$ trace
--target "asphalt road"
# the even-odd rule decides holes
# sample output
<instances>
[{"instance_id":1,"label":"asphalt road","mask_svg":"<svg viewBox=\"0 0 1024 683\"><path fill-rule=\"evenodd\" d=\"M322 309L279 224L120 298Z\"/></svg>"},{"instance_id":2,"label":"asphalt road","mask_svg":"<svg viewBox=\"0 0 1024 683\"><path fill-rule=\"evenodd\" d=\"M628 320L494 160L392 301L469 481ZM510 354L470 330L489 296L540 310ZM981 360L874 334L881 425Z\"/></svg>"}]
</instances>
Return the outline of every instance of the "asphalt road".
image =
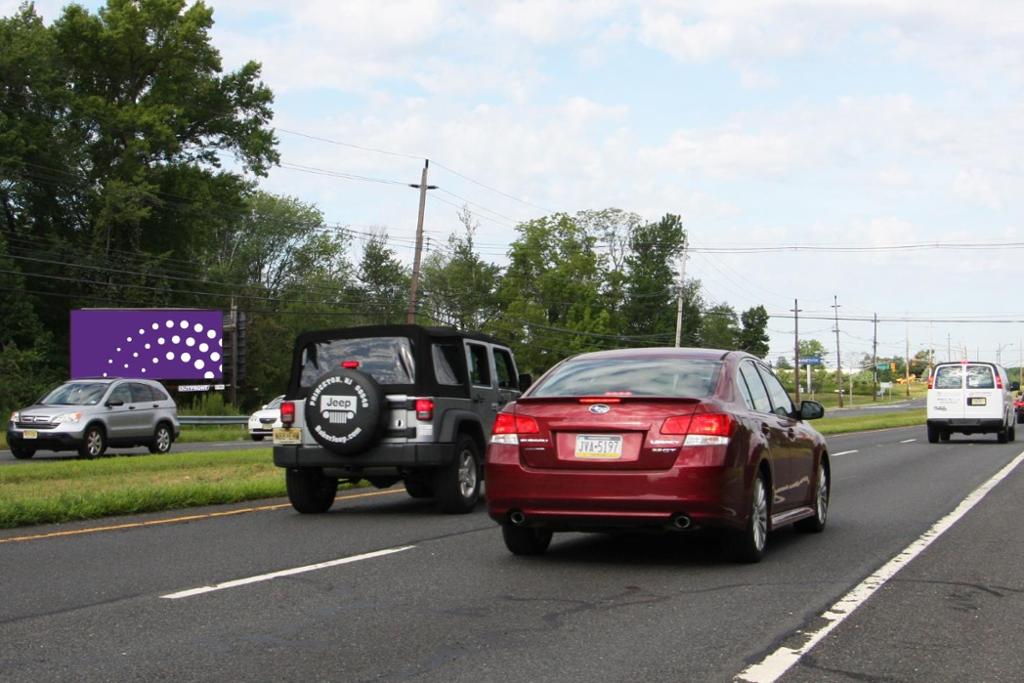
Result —
<instances>
[{"instance_id":1,"label":"asphalt road","mask_svg":"<svg viewBox=\"0 0 1024 683\"><path fill-rule=\"evenodd\" d=\"M246 440L198 443L187 443L175 442L172 446L171 453L182 452L247 449L261 447L265 447L269 450L272 444L269 439L259 442L255 442L250 439ZM15 459L9 450L0 450L0 466L18 463L29 463L37 461L77 460L79 455L74 451L39 451L30 460L21 460ZM150 455L148 448L144 447L128 448L108 448L103 457L146 455Z\"/></svg>"},{"instance_id":2,"label":"asphalt road","mask_svg":"<svg viewBox=\"0 0 1024 683\"><path fill-rule=\"evenodd\" d=\"M518 558L506 553L497 528L481 510L466 516L444 516L400 491L358 491L339 498L329 515L300 517L281 500L1 532L0 537L0 679L5 681L210 680L402 681L727 681L819 628L837 601L905 549L1024 451L1024 444L998 445L993 438L928 445L922 427L832 437L834 495L828 529L818 536L783 529L770 535L766 560L756 565L731 564L711 540L678 536L558 535L543 558ZM1017 642L1024 629L1024 540L1015 524L1024 487L1023 466L1012 470L971 508L782 675L785 681L1017 681L1024 666Z\"/></svg>"}]
</instances>

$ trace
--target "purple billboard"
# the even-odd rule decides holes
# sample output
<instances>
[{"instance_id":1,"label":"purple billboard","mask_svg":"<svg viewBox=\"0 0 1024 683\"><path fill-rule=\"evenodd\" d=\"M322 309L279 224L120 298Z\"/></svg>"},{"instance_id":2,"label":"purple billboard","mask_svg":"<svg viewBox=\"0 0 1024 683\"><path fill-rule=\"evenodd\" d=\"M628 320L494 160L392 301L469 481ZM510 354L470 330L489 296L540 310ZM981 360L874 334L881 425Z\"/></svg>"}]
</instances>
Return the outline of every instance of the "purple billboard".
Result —
<instances>
[{"instance_id":1,"label":"purple billboard","mask_svg":"<svg viewBox=\"0 0 1024 683\"><path fill-rule=\"evenodd\" d=\"M173 309L84 309L71 311L71 378L94 377L125 377L164 380L221 380L223 375L223 314L217 310Z\"/></svg>"}]
</instances>

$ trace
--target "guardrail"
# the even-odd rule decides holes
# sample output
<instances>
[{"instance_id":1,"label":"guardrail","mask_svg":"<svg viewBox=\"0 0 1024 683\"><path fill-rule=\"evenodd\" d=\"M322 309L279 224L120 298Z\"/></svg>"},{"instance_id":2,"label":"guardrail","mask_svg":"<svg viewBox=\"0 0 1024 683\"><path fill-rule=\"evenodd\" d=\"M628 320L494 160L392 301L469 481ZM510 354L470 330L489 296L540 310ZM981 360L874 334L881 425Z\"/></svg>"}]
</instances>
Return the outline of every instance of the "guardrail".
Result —
<instances>
[{"instance_id":1,"label":"guardrail","mask_svg":"<svg viewBox=\"0 0 1024 683\"><path fill-rule=\"evenodd\" d=\"M179 421L181 425L245 425L248 421L248 416L179 416Z\"/></svg>"}]
</instances>

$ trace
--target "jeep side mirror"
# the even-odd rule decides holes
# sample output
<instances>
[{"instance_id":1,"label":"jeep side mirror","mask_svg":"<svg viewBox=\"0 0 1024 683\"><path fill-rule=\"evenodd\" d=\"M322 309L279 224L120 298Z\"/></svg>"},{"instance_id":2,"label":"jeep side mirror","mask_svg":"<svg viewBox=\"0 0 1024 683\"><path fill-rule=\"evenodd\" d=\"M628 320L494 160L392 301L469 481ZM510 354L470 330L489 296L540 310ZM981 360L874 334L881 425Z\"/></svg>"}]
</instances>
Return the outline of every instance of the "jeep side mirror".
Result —
<instances>
[{"instance_id":1,"label":"jeep side mirror","mask_svg":"<svg viewBox=\"0 0 1024 683\"><path fill-rule=\"evenodd\" d=\"M1020 391L1020 383L1018 382L1012 382L1011 385L1011 391Z\"/></svg>"},{"instance_id":2,"label":"jeep side mirror","mask_svg":"<svg viewBox=\"0 0 1024 683\"><path fill-rule=\"evenodd\" d=\"M815 401L805 400L801 402L799 412L799 418L803 420L810 420L822 418L824 416L825 412L823 405Z\"/></svg>"},{"instance_id":3,"label":"jeep side mirror","mask_svg":"<svg viewBox=\"0 0 1024 683\"><path fill-rule=\"evenodd\" d=\"M108 407L118 407L124 405L124 401L120 400L108 400L105 405Z\"/></svg>"},{"instance_id":4,"label":"jeep side mirror","mask_svg":"<svg viewBox=\"0 0 1024 683\"><path fill-rule=\"evenodd\" d=\"M531 386L533 382L533 378L531 374L527 373L521 373L518 378L519 388L520 391L525 391Z\"/></svg>"}]
</instances>

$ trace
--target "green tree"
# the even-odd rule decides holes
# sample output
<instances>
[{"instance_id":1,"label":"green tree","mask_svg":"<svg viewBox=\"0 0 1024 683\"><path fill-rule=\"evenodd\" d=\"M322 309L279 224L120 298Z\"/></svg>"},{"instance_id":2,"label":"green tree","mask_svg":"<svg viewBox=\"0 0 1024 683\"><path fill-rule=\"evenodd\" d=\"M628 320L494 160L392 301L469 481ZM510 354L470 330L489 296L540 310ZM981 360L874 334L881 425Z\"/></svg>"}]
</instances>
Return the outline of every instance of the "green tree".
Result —
<instances>
[{"instance_id":1,"label":"green tree","mask_svg":"<svg viewBox=\"0 0 1024 683\"><path fill-rule=\"evenodd\" d=\"M381 232L368 239L364 247L361 261L358 267L353 295L359 300L360 316L365 322L373 324L396 323L404 322L406 314L410 284L410 277L394 251L387 246L388 237L386 232Z\"/></svg>"},{"instance_id":2,"label":"green tree","mask_svg":"<svg viewBox=\"0 0 1024 683\"><path fill-rule=\"evenodd\" d=\"M686 234L679 216L667 213L661 220L633 228L625 261L627 271L625 283L625 301L621 313L623 334L650 337L661 334L666 339L674 335L677 315L678 277L674 269L686 243ZM686 346L699 344L701 311L696 298L697 291L692 288L684 289L683 339Z\"/></svg>"},{"instance_id":3,"label":"green tree","mask_svg":"<svg viewBox=\"0 0 1024 683\"><path fill-rule=\"evenodd\" d=\"M829 354L824 345L819 340L813 339L807 339L799 341L799 353L801 359L812 358L824 358Z\"/></svg>"},{"instance_id":4,"label":"green tree","mask_svg":"<svg viewBox=\"0 0 1024 683\"><path fill-rule=\"evenodd\" d=\"M482 260L476 250L474 239L478 226L468 209L464 207L458 215L465 231L462 236L453 234L449 237L447 250L434 252L426 258L424 265L420 300L422 304L420 308L433 321L465 330L480 330L496 316L498 307L497 289L501 268Z\"/></svg>"},{"instance_id":5,"label":"green tree","mask_svg":"<svg viewBox=\"0 0 1024 683\"><path fill-rule=\"evenodd\" d=\"M595 249L596 239L567 214L555 214L520 224L517 228L519 236L512 244L509 254L510 262L497 290L502 315L489 326L489 331L513 344L523 371L540 372L568 355L618 345L611 328L611 315L602 305L601 289L603 282L601 261Z\"/></svg>"},{"instance_id":6,"label":"green tree","mask_svg":"<svg viewBox=\"0 0 1024 683\"><path fill-rule=\"evenodd\" d=\"M94 14L80 5L70 4L53 24L45 27L30 3L0 22L0 195L3 227L20 238L17 259L47 255L52 262L35 262L26 282L33 291L71 293L46 307L43 322L66 343L67 309L85 302L111 301L123 305L188 305L202 273L199 264L209 247L213 227L238 220L246 212L245 197L252 185L243 175L220 168L231 157L243 170L262 175L278 159L270 123L272 94L260 81L260 65L250 61L236 71L224 72L219 53L211 42L212 10L202 1L187 5L185 0L110 0Z\"/></svg>"},{"instance_id":7,"label":"green tree","mask_svg":"<svg viewBox=\"0 0 1024 683\"><path fill-rule=\"evenodd\" d=\"M767 357L769 350L769 337L767 333L767 326L769 318L767 311L764 306L759 305L748 309L741 314L742 329L739 333L737 339L737 347L761 358Z\"/></svg>"},{"instance_id":8,"label":"green tree","mask_svg":"<svg viewBox=\"0 0 1024 683\"><path fill-rule=\"evenodd\" d=\"M734 309L726 304L718 304L704 311L700 332L702 347L729 350L736 348L740 332L737 316Z\"/></svg>"}]
</instances>

